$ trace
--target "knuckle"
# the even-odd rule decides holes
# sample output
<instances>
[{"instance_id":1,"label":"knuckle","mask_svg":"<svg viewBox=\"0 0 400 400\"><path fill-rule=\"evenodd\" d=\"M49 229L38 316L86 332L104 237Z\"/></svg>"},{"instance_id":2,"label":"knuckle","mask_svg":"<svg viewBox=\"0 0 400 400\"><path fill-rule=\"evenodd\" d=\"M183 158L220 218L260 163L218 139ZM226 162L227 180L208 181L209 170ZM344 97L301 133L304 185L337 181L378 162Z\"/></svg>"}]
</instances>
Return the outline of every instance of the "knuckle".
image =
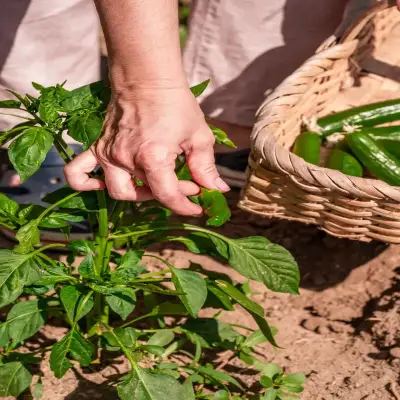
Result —
<instances>
[{"instance_id":1,"label":"knuckle","mask_svg":"<svg viewBox=\"0 0 400 400\"><path fill-rule=\"evenodd\" d=\"M214 146L215 142L215 138L213 134L199 134L194 136L194 147L199 149L203 149L208 148Z\"/></svg>"},{"instance_id":2,"label":"knuckle","mask_svg":"<svg viewBox=\"0 0 400 400\"><path fill-rule=\"evenodd\" d=\"M136 159L137 164L142 166L145 170L148 169L153 169L155 165L165 165L168 161L169 150L167 146L159 144L151 143L146 143L141 145L137 154Z\"/></svg>"}]
</instances>

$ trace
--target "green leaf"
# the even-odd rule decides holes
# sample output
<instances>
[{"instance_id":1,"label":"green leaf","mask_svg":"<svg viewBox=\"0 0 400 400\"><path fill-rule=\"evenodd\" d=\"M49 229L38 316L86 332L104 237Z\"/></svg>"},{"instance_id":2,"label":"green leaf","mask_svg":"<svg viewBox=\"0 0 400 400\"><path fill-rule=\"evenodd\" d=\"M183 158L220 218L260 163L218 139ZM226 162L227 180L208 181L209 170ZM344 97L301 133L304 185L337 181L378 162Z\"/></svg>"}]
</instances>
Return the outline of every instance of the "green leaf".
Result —
<instances>
[{"instance_id":1,"label":"green leaf","mask_svg":"<svg viewBox=\"0 0 400 400\"><path fill-rule=\"evenodd\" d=\"M275 347L279 347L275 340L273 331L266 320L258 315L251 312L250 313L259 327L262 332L269 342Z\"/></svg>"},{"instance_id":2,"label":"green leaf","mask_svg":"<svg viewBox=\"0 0 400 400\"><path fill-rule=\"evenodd\" d=\"M196 232L188 235L188 238L192 240L196 245L199 250L200 254L207 254L211 256L221 256L227 259L229 258L229 247L227 241L230 239L226 238L224 240L215 236L200 232Z\"/></svg>"},{"instance_id":3,"label":"green leaf","mask_svg":"<svg viewBox=\"0 0 400 400\"><path fill-rule=\"evenodd\" d=\"M175 296L183 295L184 293L183 291L169 290L162 287L151 284L132 283L132 286L137 289L150 292L157 293L164 295Z\"/></svg>"},{"instance_id":4,"label":"green leaf","mask_svg":"<svg viewBox=\"0 0 400 400\"><path fill-rule=\"evenodd\" d=\"M285 383L293 385L303 385L306 381L307 380L306 376L302 373L294 373L286 375L282 378L282 382Z\"/></svg>"},{"instance_id":5,"label":"green leaf","mask_svg":"<svg viewBox=\"0 0 400 400\"><path fill-rule=\"evenodd\" d=\"M68 243L67 248L68 248L75 251L79 253L88 254L93 254L96 250L96 245L97 244L92 241L84 240L75 240Z\"/></svg>"},{"instance_id":6,"label":"green leaf","mask_svg":"<svg viewBox=\"0 0 400 400\"><path fill-rule=\"evenodd\" d=\"M71 209L79 209L85 211L98 211L97 195L93 190L91 192L83 192L74 197L67 200L59 206L60 208ZM42 200L47 203L54 204L59 201L76 192L69 187L65 186L45 196Z\"/></svg>"},{"instance_id":7,"label":"green leaf","mask_svg":"<svg viewBox=\"0 0 400 400\"><path fill-rule=\"evenodd\" d=\"M44 310L44 305L38 300L28 300L15 304L8 314L7 321L10 337L17 343L21 342L37 333L44 324L46 320L46 313Z\"/></svg>"},{"instance_id":8,"label":"green leaf","mask_svg":"<svg viewBox=\"0 0 400 400\"><path fill-rule=\"evenodd\" d=\"M264 394L263 400L278 400L277 396L278 394L278 390L271 388Z\"/></svg>"},{"instance_id":9,"label":"green leaf","mask_svg":"<svg viewBox=\"0 0 400 400\"><path fill-rule=\"evenodd\" d=\"M70 226L68 222L82 222L86 218L81 215L73 215L69 213L56 212L52 212L52 213L46 216L41 221L39 226L41 227L53 229L56 228L61 228Z\"/></svg>"},{"instance_id":10,"label":"green leaf","mask_svg":"<svg viewBox=\"0 0 400 400\"><path fill-rule=\"evenodd\" d=\"M298 266L292 255L285 249L278 245L270 243L266 238L255 236L246 238L233 240L234 239L227 239L229 250L229 263L233 268L246 277L265 284L271 291L287 293L298 294L298 290L300 277Z\"/></svg>"},{"instance_id":11,"label":"green leaf","mask_svg":"<svg viewBox=\"0 0 400 400\"><path fill-rule=\"evenodd\" d=\"M202 207L205 213L209 217L206 223L209 226L213 226L218 227L222 225L228 221L231 217L231 213L229 208L225 196L221 192L217 190L213 190L202 188L200 195L194 196L190 196L191 200Z\"/></svg>"},{"instance_id":12,"label":"green leaf","mask_svg":"<svg viewBox=\"0 0 400 400\"><path fill-rule=\"evenodd\" d=\"M119 340L123 343L123 345L129 348L133 347L135 345L137 338L136 332L134 328L127 327L129 328L117 328L113 331L116 336L118 336ZM106 339L108 343L112 346L116 347L120 347L120 345L118 341L115 337L111 332L103 332L103 335Z\"/></svg>"},{"instance_id":13,"label":"green leaf","mask_svg":"<svg viewBox=\"0 0 400 400\"><path fill-rule=\"evenodd\" d=\"M145 251L135 250L137 251L129 251L122 256L119 267L111 274L111 281L115 283L126 284L136 279L144 270L146 266L139 264Z\"/></svg>"},{"instance_id":14,"label":"green leaf","mask_svg":"<svg viewBox=\"0 0 400 400\"><path fill-rule=\"evenodd\" d=\"M75 89L63 96L61 104L63 108L67 113L71 113L77 111L81 109L100 110L104 110L108 103L111 92L110 88L106 87L104 81L99 81Z\"/></svg>"},{"instance_id":15,"label":"green leaf","mask_svg":"<svg viewBox=\"0 0 400 400\"><path fill-rule=\"evenodd\" d=\"M65 374L73 365L68 358L69 357L77 361L83 366L87 366L92 362L93 348L91 343L85 339L80 333L75 330L71 330L62 340L53 345L50 358L50 367L56 377L59 378L63 377Z\"/></svg>"},{"instance_id":16,"label":"green leaf","mask_svg":"<svg viewBox=\"0 0 400 400\"><path fill-rule=\"evenodd\" d=\"M234 342L242 336L228 324L224 322L217 319L211 318L200 318L196 320L188 320L182 327L186 330L193 333L197 334L202 340L202 346L210 348L225 342Z\"/></svg>"},{"instance_id":17,"label":"green leaf","mask_svg":"<svg viewBox=\"0 0 400 400\"><path fill-rule=\"evenodd\" d=\"M129 251L122 256L120 264L118 268L131 268L137 266L142 259L144 252L145 251L140 250L136 250L134 251Z\"/></svg>"},{"instance_id":18,"label":"green leaf","mask_svg":"<svg viewBox=\"0 0 400 400\"><path fill-rule=\"evenodd\" d=\"M164 362L166 363L161 363L157 365L157 368L161 370L166 369L177 369L181 366L177 363L173 362Z\"/></svg>"},{"instance_id":19,"label":"green leaf","mask_svg":"<svg viewBox=\"0 0 400 400\"><path fill-rule=\"evenodd\" d=\"M40 232L38 228L38 220L32 220L18 230L15 237L19 241L19 245L15 249L16 252L21 253L28 253L34 250L34 246L40 243Z\"/></svg>"},{"instance_id":20,"label":"green leaf","mask_svg":"<svg viewBox=\"0 0 400 400\"><path fill-rule=\"evenodd\" d=\"M40 119L47 123L51 123L56 121L59 117L58 111L61 110L59 102L58 93L56 87L49 87L47 88L42 88L41 91L40 101L39 108Z\"/></svg>"},{"instance_id":21,"label":"green leaf","mask_svg":"<svg viewBox=\"0 0 400 400\"><path fill-rule=\"evenodd\" d=\"M41 378L40 377L34 388L34 392L33 395L34 399L40 399L42 398L44 393L44 389Z\"/></svg>"},{"instance_id":22,"label":"green leaf","mask_svg":"<svg viewBox=\"0 0 400 400\"><path fill-rule=\"evenodd\" d=\"M270 377L266 376L262 376L259 381L262 386L268 388L273 387L274 383L272 379Z\"/></svg>"},{"instance_id":23,"label":"green leaf","mask_svg":"<svg viewBox=\"0 0 400 400\"><path fill-rule=\"evenodd\" d=\"M233 311L234 309L232 302L229 296L223 291L218 287L213 284L208 284L207 282L208 294L207 300L206 302L206 306L209 307L218 308L216 309L222 308L229 311Z\"/></svg>"},{"instance_id":24,"label":"green leaf","mask_svg":"<svg viewBox=\"0 0 400 400\"><path fill-rule=\"evenodd\" d=\"M281 388L291 393L300 393L304 391L304 388L300 385L296 385L283 382L280 385Z\"/></svg>"},{"instance_id":25,"label":"green leaf","mask_svg":"<svg viewBox=\"0 0 400 400\"><path fill-rule=\"evenodd\" d=\"M86 256L79 266L78 271L81 276L85 278L91 278L95 277L94 266L94 261L92 253L90 253L86 255Z\"/></svg>"},{"instance_id":26,"label":"green leaf","mask_svg":"<svg viewBox=\"0 0 400 400\"><path fill-rule=\"evenodd\" d=\"M136 281L137 277L144 271L145 267L145 265L141 264L139 264L133 267L119 268L111 273L111 282L118 284L128 284L133 281Z\"/></svg>"},{"instance_id":27,"label":"green leaf","mask_svg":"<svg viewBox=\"0 0 400 400\"><path fill-rule=\"evenodd\" d=\"M71 116L68 120L67 124L68 128L68 134L74 139L82 144L85 151L101 136L103 124L103 119L98 112L86 112L82 114L80 113Z\"/></svg>"},{"instance_id":28,"label":"green leaf","mask_svg":"<svg viewBox=\"0 0 400 400\"><path fill-rule=\"evenodd\" d=\"M21 107L21 103L20 101L12 100L2 100L4 101L0 101L0 108L15 109L20 109Z\"/></svg>"},{"instance_id":29,"label":"green leaf","mask_svg":"<svg viewBox=\"0 0 400 400\"><path fill-rule=\"evenodd\" d=\"M147 343L148 345L161 346L163 347L168 345L174 340L175 336L173 331L168 329L167 329L155 333L148 341Z\"/></svg>"},{"instance_id":30,"label":"green leaf","mask_svg":"<svg viewBox=\"0 0 400 400\"><path fill-rule=\"evenodd\" d=\"M14 301L23 291L24 286L34 284L40 277L40 265L32 254L21 254L10 251L3 248L0 252L0 308Z\"/></svg>"},{"instance_id":31,"label":"green leaf","mask_svg":"<svg viewBox=\"0 0 400 400\"><path fill-rule=\"evenodd\" d=\"M41 277L35 284L44 286L53 285L60 282L65 282L73 280L70 273L66 270L64 264L59 263L59 264L47 267L43 273Z\"/></svg>"},{"instance_id":32,"label":"green leaf","mask_svg":"<svg viewBox=\"0 0 400 400\"><path fill-rule=\"evenodd\" d=\"M152 354L160 357L164 355L165 350L163 347L154 345L142 345L140 348L145 351Z\"/></svg>"},{"instance_id":33,"label":"green leaf","mask_svg":"<svg viewBox=\"0 0 400 400\"><path fill-rule=\"evenodd\" d=\"M188 165L186 163L181 166L181 167L176 173L178 180L183 180L192 181L193 179L193 178L189 169Z\"/></svg>"},{"instance_id":34,"label":"green leaf","mask_svg":"<svg viewBox=\"0 0 400 400\"><path fill-rule=\"evenodd\" d=\"M264 309L260 305L256 303L251 300L239 290L234 286L227 282L222 280L218 280L215 282L218 287L237 302L244 308L249 311L264 318Z\"/></svg>"},{"instance_id":35,"label":"green leaf","mask_svg":"<svg viewBox=\"0 0 400 400\"><path fill-rule=\"evenodd\" d=\"M192 382L190 378L187 378L183 384L183 400L195 400L195 395Z\"/></svg>"},{"instance_id":36,"label":"green leaf","mask_svg":"<svg viewBox=\"0 0 400 400\"><path fill-rule=\"evenodd\" d=\"M159 316L176 315L180 315L184 316L188 314L187 313L186 309L182 304L178 304L169 302L165 302L155 306L148 315L148 317L153 316Z\"/></svg>"},{"instance_id":37,"label":"green leaf","mask_svg":"<svg viewBox=\"0 0 400 400\"><path fill-rule=\"evenodd\" d=\"M42 285L34 284L36 285L25 286L24 289L23 293L24 293L32 295L42 295L47 293L53 289L54 289L54 284L44 286Z\"/></svg>"},{"instance_id":38,"label":"green leaf","mask_svg":"<svg viewBox=\"0 0 400 400\"><path fill-rule=\"evenodd\" d=\"M267 364L266 364L262 367L261 372L266 376L273 380L275 379L278 374L280 374L281 370L281 367L277 364L273 363L269 363Z\"/></svg>"},{"instance_id":39,"label":"green leaf","mask_svg":"<svg viewBox=\"0 0 400 400\"><path fill-rule=\"evenodd\" d=\"M79 321L83 317L89 313L93 307L94 303L93 296L89 293L85 293L83 290L79 289L75 286L64 286L60 292L60 298L63 305L67 313L69 319L71 323Z\"/></svg>"},{"instance_id":40,"label":"green leaf","mask_svg":"<svg viewBox=\"0 0 400 400\"><path fill-rule=\"evenodd\" d=\"M237 380L229 375L221 371L214 370L214 369L202 366L198 366L194 368L194 369L201 374L211 378L217 381L217 382L226 383L230 383L242 390L243 390L243 388Z\"/></svg>"},{"instance_id":41,"label":"green leaf","mask_svg":"<svg viewBox=\"0 0 400 400\"><path fill-rule=\"evenodd\" d=\"M5 347L9 344L10 340L9 334L8 325L7 323L4 323L0 324L0 348L4 348Z\"/></svg>"},{"instance_id":42,"label":"green leaf","mask_svg":"<svg viewBox=\"0 0 400 400\"><path fill-rule=\"evenodd\" d=\"M234 142L230 139L224 131L210 124L208 124L215 138L215 142L218 144L226 145L227 147L236 148L238 148L237 147Z\"/></svg>"},{"instance_id":43,"label":"green leaf","mask_svg":"<svg viewBox=\"0 0 400 400\"><path fill-rule=\"evenodd\" d=\"M257 330L248 336L243 344L243 346L248 347L253 347L260 344L267 342L268 340L262 332L261 330ZM273 336L275 336L276 335L278 331L275 327L271 326L270 327Z\"/></svg>"},{"instance_id":44,"label":"green leaf","mask_svg":"<svg viewBox=\"0 0 400 400\"><path fill-rule=\"evenodd\" d=\"M0 215L3 214L14 216L18 213L19 207L18 203L10 199L5 195L1 193L0 194Z\"/></svg>"},{"instance_id":45,"label":"green leaf","mask_svg":"<svg viewBox=\"0 0 400 400\"><path fill-rule=\"evenodd\" d=\"M214 395L214 400L230 400L230 395L228 391L224 390L218 390Z\"/></svg>"},{"instance_id":46,"label":"green leaf","mask_svg":"<svg viewBox=\"0 0 400 400\"><path fill-rule=\"evenodd\" d=\"M21 362L10 362L0 366L0 397L10 397L8 396L18 397L22 393L30 386L32 379L32 375L24 366Z\"/></svg>"},{"instance_id":47,"label":"green leaf","mask_svg":"<svg viewBox=\"0 0 400 400\"><path fill-rule=\"evenodd\" d=\"M171 264L170 267L172 274L172 280L177 290L186 293L183 295L179 296L182 302L192 317L196 318L198 313L201 309L205 302L207 297L207 287L204 278L195 272L193 271L175 268Z\"/></svg>"},{"instance_id":48,"label":"green leaf","mask_svg":"<svg viewBox=\"0 0 400 400\"><path fill-rule=\"evenodd\" d=\"M210 79L206 80L201 83L190 88L191 91L195 97L198 97L205 91L208 86L210 82Z\"/></svg>"},{"instance_id":49,"label":"green leaf","mask_svg":"<svg viewBox=\"0 0 400 400\"><path fill-rule=\"evenodd\" d=\"M118 293L111 294L106 296L106 301L112 310L120 316L124 321L132 313L135 308L136 304L136 295L134 290L130 288L124 288Z\"/></svg>"},{"instance_id":50,"label":"green leaf","mask_svg":"<svg viewBox=\"0 0 400 400\"><path fill-rule=\"evenodd\" d=\"M37 127L33 127L25 130L17 139L13 141L8 150L9 158L21 179L23 183L34 174L38 170L45 159L48 151L51 149L53 142L53 135L43 128Z\"/></svg>"},{"instance_id":51,"label":"green leaf","mask_svg":"<svg viewBox=\"0 0 400 400\"><path fill-rule=\"evenodd\" d=\"M123 400L165 400L166 393L170 399L185 399L184 394L184 390L182 386L179 382L170 376L163 373L156 373L136 366L123 380L117 387L119 397Z\"/></svg>"},{"instance_id":52,"label":"green leaf","mask_svg":"<svg viewBox=\"0 0 400 400\"><path fill-rule=\"evenodd\" d=\"M32 82L32 84L33 88L39 91L42 91L40 90L44 89L44 86L38 83L34 82Z\"/></svg>"}]
</instances>

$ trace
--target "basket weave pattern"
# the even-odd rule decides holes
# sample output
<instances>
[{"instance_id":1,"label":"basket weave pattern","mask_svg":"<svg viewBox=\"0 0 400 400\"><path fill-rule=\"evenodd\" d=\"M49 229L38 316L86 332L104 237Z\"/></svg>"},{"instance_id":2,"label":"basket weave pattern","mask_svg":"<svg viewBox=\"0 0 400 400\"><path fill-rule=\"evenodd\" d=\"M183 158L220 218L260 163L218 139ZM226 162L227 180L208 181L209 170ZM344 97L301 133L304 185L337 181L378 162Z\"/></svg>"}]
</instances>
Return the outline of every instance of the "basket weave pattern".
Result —
<instances>
[{"instance_id":1,"label":"basket weave pattern","mask_svg":"<svg viewBox=\"0 0 400 400\"><path fill-rule=\"evenodd\" d=\"M390 243L400 243L400 187L393 187L379 180L346 176L341 172L311 165L289 151L296 138L301 132L304 121L326 114L329 102L342 90L354 84L360 72L359 63L387 38L400 21L400 13L394 8L390 8L385 1L372 9L338 40L333 38L328 39L308 61L288 78L267 98L258 111L257 121L252 134L253 147L249 162L247 185L243 192L239 206L243 209L260 215L294 220L318 225L324 230L335 236L367 241L374 239Z\"/></svg>"}]
</instances>

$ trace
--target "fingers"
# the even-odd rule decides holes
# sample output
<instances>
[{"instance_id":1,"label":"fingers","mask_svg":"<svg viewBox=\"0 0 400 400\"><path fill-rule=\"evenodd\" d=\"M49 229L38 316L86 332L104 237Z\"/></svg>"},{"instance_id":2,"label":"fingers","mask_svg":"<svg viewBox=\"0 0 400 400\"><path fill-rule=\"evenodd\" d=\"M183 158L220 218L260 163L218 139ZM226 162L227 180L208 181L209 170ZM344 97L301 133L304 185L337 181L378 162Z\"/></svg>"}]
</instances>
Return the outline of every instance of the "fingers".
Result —
<instances>
[{"instance_id":1,"label":"fingers","mask_svg":"<svg viewBox=\"0 0 400 400\"><path fill-rule=\"evenodd\" d=\"M186 183L180 185L174 170L175 165L174 158L169 154L168 149L164 146L154 144L145 148L143 147L137 157L137 164L141 166L146 175L149 186L155 198L165 205L169 209L178 214L185 215L201 215L202 211L201 207L191 202L181 190L188 187L192 191L193 186Z\"/></svg>"},{"instance_id":2,"label":"fingers","mask_svg":"<svg viewBox=\"0 0 400 400\"><path fill-rule=\"evenodd\" d=\"M194 182L186 181L178 181L179 189L185 196L192 196L197 195L200 193L200 189L198 185L197 186Z\"/></svg>"},{"instance_id":3,"label":"fingers","mask_svg":"<svg viewBox=\"0 0 400 400\"><path fill-rule=\"evenodd\" d=\"M149 188L145 186L136 186L135 182L130 173L120 168L113 166L108 165L106 166L103 165L103 169L105 174L105 180L109 195L113 198L117 200L140 201L145 201L154 198Z\"/></svg>"},{"instance_id":4,"label":"fingers","mask_svg":"<svg viewBox=\"0 0 400 400\"><path fill-rule=\"evenodd\" d=\"M22 183L19 175L17 174L13 174L10 178L8 184L12 187L17 187L21 185Z\"/></svg>"},{"instance_id":5,"label":"fingers","mask_svg":"<svg viewBox=\"0 0 400 400\"><path fill-rule=\"evenodd\" d=\"M90 178L88 174L93 171L98 164L97 160L94 154L89 150L82 153L75 157L73 161L68 164L64 169L65 177L67 181L71 188L77 191L81 191L100 190L104 188L104 183L98 179Z\"/></svg>"},{"instance_id":6,"label":"fingers","mask_svg":"<svg viewBox=\"0 0 400 400\"><path fill-rule=\"evenodd\" d=\"M202 138L198 135L196 140L191 147L187 155L187 163L194 180L201 186L203 186L209 189L216 189L222 192L226 192L230 190L229 186L221 179L215 165L213 144L213 140L208 138L208 132Z\"/></svg>"}]
</instances>

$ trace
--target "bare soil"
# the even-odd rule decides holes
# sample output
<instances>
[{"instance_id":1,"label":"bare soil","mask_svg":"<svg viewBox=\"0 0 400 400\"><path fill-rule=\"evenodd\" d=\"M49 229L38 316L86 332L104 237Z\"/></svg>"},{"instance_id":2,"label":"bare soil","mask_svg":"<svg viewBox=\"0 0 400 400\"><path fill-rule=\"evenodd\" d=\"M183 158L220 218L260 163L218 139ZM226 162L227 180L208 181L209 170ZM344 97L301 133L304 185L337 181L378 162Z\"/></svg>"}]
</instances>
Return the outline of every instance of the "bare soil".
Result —
<instances>
[{"instance_id":1,"label":"bare soil","mask_svg":"<svg viewBox=\"0 0 400 400\"><path fill-rule=\"evenodd\" d=\"M220 230L229 237L240 237L252 235L263 235L284 246L294 254L300 266L302 277L300 296L271 293L258 283L252 287L258 293L255 297L264 307L269 321L279 329L278 340L283 349L275 350L268 345L260 349L266 361L278 363L291 372L303 372L309 377L302 399L311 400L400 400L400 252L398 246L390 246L380 243L364 243L334 238L314 227L291 222L264 220L250 216L234 208L232 220ZM60 381L53 377L46 360L41 366L44 376L43 381L45 388L44 400L117 399L116 391L105 383L127 369L127 364L120 358L113 360L104 354L104 367L94 365L90 370L73 369ZM151 251L158 253L179 267L187 267L189 260L199 263L205 268L224 272L239 280L243 279L229 267L207 257L194 255L178 247L154 246ZM57 326L57 321L53 321L36 338L32 346L47 345L59 340L66 331L64 327ZM239 362L226 365L225 370L250 386L258 380L255 372ZM254 326L248 315L238 308L233 314L229 314L229 321ZM238 193L230 193L230 201L234 206ZM0 246L9 247L10 243L2 239Z\"/></svg>"}]
</instances>

